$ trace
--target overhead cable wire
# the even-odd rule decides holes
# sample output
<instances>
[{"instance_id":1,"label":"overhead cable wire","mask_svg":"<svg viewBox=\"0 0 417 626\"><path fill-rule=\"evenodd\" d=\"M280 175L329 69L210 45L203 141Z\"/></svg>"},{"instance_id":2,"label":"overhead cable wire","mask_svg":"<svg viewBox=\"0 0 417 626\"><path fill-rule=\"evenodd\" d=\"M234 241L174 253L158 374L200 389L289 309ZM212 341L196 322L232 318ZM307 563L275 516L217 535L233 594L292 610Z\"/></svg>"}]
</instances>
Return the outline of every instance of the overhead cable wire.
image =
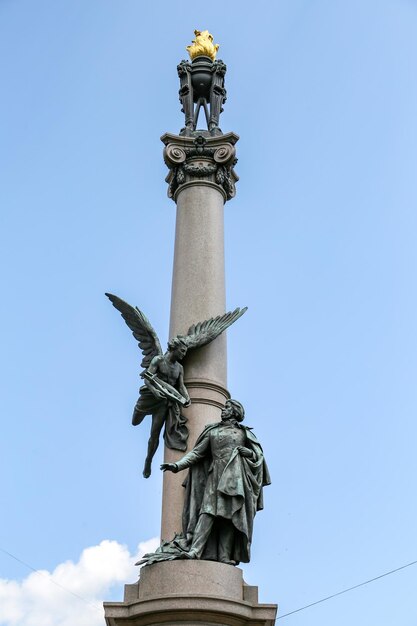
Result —
<instances>
[{"instance_id":1,"label":"overhead cable wire","mask_svg":"<svg viewBox=\"0 0 417 626\"><path fill-rule=\"evenodd\" d=\"M330 595L294 610L277 617L276 621L280 620L329 600L376 581L402 570L417 564L417 560L416 560L409 563L357 584ZM8 551L1 547L0 550L1 551L34 572L45 576L51 583L97 610L102 612L102 608L70 590L57 582L49 575L43 571L35 568L26 562L20 559Z\"/></svg>"},{"instance_id":2,"label":"overhead cable wire","mask_svg":"<svg viewBox=\"0 0 417 626\"><path fill-rule=\"evenodd\" d=\"M276 618L276 620L282 619L294 614L302 611L341 595L363 586L395 573L411 566L417 564L417 560L382 574L373 578L350 587L326 597L294 610L287 613Z\"/></svg>"},{"instance_id":3,"label":"overhead cable wire","mask_svg":"<svg viewBox=\"0 0 417 626\"><path fill-rule=\"evenodd\" d=\"M17 557L0 546L0 550L7 555L23 565L35 573L41 574L46 578L53 584L63 590L75 597L84 602L93 608L102 612L103 610L102 608L83 597L75 593L57 582L49 575L45 571L36 569L29 564L22 560Z\"/></svg>"}]
</instances>

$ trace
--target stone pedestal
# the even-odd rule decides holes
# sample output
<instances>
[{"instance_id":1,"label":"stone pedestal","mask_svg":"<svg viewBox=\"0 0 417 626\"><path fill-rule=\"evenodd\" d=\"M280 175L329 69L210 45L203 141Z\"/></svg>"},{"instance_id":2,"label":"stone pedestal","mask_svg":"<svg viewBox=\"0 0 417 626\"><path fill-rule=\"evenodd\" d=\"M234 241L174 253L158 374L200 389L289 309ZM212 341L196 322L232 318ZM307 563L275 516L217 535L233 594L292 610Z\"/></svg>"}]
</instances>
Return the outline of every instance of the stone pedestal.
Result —
<instances>
[{"instance_id":1,"label":"stone pedestal","mask_svg":"<svg viewBox=\"0 0 417 626\"><path fill-rule=\"evenodd\" d=\"M224 203L235 196L235 183L238 179L233 169L236 161L235 148L238 136L232 133L213 137L202 131L196 137L188 137L166 134L162 137L165 163L169 167L168 182L168 195L176 202L177 208L170 325L170 337L187 332L191 325L226 312L224 254ZM207 424L219 421L221 410L229 396L227 389L227 371L226 332L208 345L193 351L184 359L185 381L192 402L191 406L183 411L188 420L189 437L188 450L192 448L197 438ZM181 485L186 475L166 472L164 476L161 533L161 540L171 540L175 533L182 530L183 489ZM176 462L183 453L165 448L164 462Z\"/></svg>"},{"instance_id":2,"label":"stone pedestal","mask_svg":"<svg viewBox=\"0 0 417 626\"><path fill-rule=\"evenodd\" d=\"M242 571L238 568L220 563L207 561L167 561L142 568L139 583L125 586L124 602L104 602L106 625L111 626L160 626L168 624L172 626L274 626L278 606L271 604L258 604L258 587L246 585L243 580Z\"/></svg>"}]
</instances>

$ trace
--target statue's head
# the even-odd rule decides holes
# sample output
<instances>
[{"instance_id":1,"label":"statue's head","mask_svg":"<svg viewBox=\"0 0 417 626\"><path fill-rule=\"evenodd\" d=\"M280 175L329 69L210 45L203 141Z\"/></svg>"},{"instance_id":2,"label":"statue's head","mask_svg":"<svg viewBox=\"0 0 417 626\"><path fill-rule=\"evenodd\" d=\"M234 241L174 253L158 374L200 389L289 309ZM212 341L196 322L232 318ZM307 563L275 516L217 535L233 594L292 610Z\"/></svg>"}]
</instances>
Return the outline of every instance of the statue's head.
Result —
<instances>
[{"instance_id":1,"label":"statue's head","mask_svg":"<svg viewBox=\"0 0 417 626\"><path fill-rule=\"evenodd\" d=\"M182 338L177 336L168 342L168 351L174 352L178 360L180 360L184 358L186 354L188 347L186 343Z\"/></svg>"},{"instance_id":2,"label":"statue's head","mask_svg":"<svg viewBox=\"0 0 417 626\"><path fill-rule=\"evenodd\" d=\"M242 422L244 419L245 413L243 405L236 400L230 399L226 401L225 406L221 413L222 420L233 418L237 420L235 421Z\"/></svg>"}]
</instances>

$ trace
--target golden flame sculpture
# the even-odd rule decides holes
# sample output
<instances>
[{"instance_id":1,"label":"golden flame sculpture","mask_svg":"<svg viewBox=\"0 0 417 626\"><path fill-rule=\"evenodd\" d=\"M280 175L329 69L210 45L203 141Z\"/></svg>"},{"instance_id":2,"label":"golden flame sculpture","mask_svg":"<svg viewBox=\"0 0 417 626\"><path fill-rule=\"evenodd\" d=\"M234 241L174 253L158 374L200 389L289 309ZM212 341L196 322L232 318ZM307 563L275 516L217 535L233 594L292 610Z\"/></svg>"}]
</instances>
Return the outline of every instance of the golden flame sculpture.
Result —
<instances>
[{"instance_id":1,"label":"golden flame sculpture","mask_svg":"<svg viewBox=\"0 0 417 626\"><path fill-rule=\"evenodd\" d=\"M195 30L194 33L196 37L192 42L192 44L186 47L187 50L190 56L191 60L199 56L205 56L209 57L214 61L219 48L219 44L213 44L213 36L207 30L203 31Z\"/></svg>"}]
</instances>

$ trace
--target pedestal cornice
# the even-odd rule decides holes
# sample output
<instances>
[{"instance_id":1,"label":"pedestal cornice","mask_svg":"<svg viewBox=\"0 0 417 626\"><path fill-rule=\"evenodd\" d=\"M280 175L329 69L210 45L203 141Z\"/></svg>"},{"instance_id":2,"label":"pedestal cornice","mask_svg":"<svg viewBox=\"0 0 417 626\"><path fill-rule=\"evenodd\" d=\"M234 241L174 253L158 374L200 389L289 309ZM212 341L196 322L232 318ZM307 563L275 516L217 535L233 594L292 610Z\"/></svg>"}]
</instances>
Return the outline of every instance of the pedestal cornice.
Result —
<instances>
[{"instance_id":1,"label":"pedestal cornice","mask_svg":"<svg viewBox=\"0 0 417 626\"><path fill-rule=\"evenodd\" d=\"M187 187L197 185L215 187L222 195L225 202L235 196L236 192L235 185L239 178L233 169L237 161L235 145L239 138L236 134L232 133L211 137L201 130L201 133L197 132L191 137L174 135L169 133L164 134L161 139L165 146L164 151L164 160L170 171L165 179L168 184L168 196L176 201L179 194Z\"/></svg>"},{"instance_id":2,"label":"pedestal cornice","mask_svg":"<svg viewBox=\"0 0 417 626\"><path fill-rule=\"evenodd\" d=\"M258 587L248 585L243 581L242 570L222 563L199 560L195 561L167 561L142 568L139 583L125 586L124 602L104 602L106 625L114 626L192 626L274 626L278 607L273 604L260 604L258 600Z\"/></svg>"}]
</instances>

